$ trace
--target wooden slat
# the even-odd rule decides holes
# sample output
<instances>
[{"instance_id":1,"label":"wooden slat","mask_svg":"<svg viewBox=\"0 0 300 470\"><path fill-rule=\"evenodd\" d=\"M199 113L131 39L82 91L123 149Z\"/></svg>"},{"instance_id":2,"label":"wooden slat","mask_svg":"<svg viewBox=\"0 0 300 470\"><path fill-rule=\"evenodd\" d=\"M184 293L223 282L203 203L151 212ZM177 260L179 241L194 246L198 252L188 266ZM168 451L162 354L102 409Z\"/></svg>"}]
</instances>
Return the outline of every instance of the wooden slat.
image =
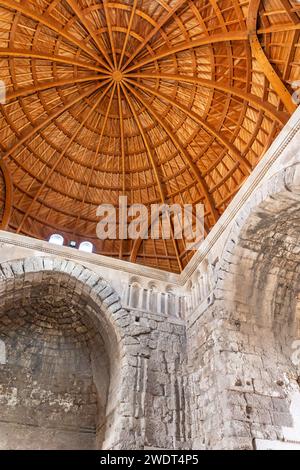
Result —
<instances>
[{"instance_id":1,"label":"wooden slat","mask_svg":"<svg viewBox=\"0 0 300 470\"><path fill-rule=\"evenodd\" d=\"M163 186L159 176L158 170L153 151L151 147L148 139L136 111L134 106L131 101L126 91L124 86L121 84L122 89L129 106L132 112L142 137L152 166L156 181L161 200L162 204L166 204L167 200ZM182 271L183 268L179 253L178 248L176 241L174 237L174 232L172 229L172 239L179 267Z\"/></svg>"},{"instance_id":2,"label":"wooden slat","mask_svg":"<svg viewBox=\"0 0 300 470\"><path fill-rule=\"evenodd\" d=\"M182 7L187 0L178 0L178 1L174 6L174 7L169 9L169 11L157 25L146 37L143 43L141 43L139 47L138 47L127 61L122 69L122 70L127 69L129 65L134 59L146 46L156 34L157 34L176 12L178 9Z\"/></svg>"},{"instance_id":3,"label":"wooden slat","mask_svg":"<svg viewBox=\"0 0 300 470\"><path fill-rule=\"evenodd\" d=\"M104 45L100 39L97 35L97 34L93 27L84 14L80 8L79 3L75 0L66 0L78 18L92 37L99 50L104 57L110 67L114 67L108 55Z\"/></svg>"},{"instance_id":4,"label":"wooden slat","mask_svg":"<svg viewBox=\"0 0 300 470\"><path fill-rule=\"evenodd\" d=\"M155 91L155 89L150 88L133 81L127 78L126 81L139 88L171 104L176 108L184 112L188 116L203 127L204 129L212 135L230 151L236 159L240 162L247 172L252 169L250 164L238 151L232 144L207 122L195 113L179 102L176 102L163 93Z\"/></svg>"},{"instance_id":5,"label":"wooden slat","mask_svg":"<svg viewBox=\"0 0 300 470\"><path fill-rule=\"evenodd\" d=\"M257 23L260 0L250 0L249 7L249 12L247 20L247 24L249 33L249 39L252 52L259 65L261 70L265 75L276 93L283 103L288 112L291 114L295 111L296 107L291 98L291 94L278 75L272 66L261 45L257 35Z\"/></svg>"},{"instance_id":6,"label":"wooden slat","mask_svg":"<svg viewBox=\"0 0 300 470\"><path fill-rule=\"evenodd\" d=\"M53 63L57 63L69 65L94 71L102 73L107 74L107 70L101 68L87 62L78 61L67 56L64 56L44 53L37 51L26 50L10 48L8 49L4 48L0 48L0 57L24 58L45 60Z\"/></svg>"},{"instance_id":7,"label":"wooden slat","mask_svg":"<svg viewBox=\"0 0 300 470\"><path fill-rule=\"evenodd\" d=\"M104 98L111 87L111 82L108 85L100 96L96 101L92 108L91 108L82 122L79 127L68 142L68 144L66 145L45 179L42 184L39 188L27 209L17 230L17 233L20 233L25 222L30 213L31 209L36 201L37 201L44 188L45 188L50 178L55 170L62 160L66 152L67 152L71 145L83 128L85 124L89 119L91 115Z\"/></svg>"},{"instance_id":8,"label":"wooden slat","mask_svg":"<svg viewBox=\"0 0 300 470\"><path fill-rule=\"evenodd\" d=\"M173 47L170 49L168 48L159 52L155 55L136 63L136 64L126 69L127 73L137 69L141 68L150 63L166 58L170 56L187 50L218 43L233 41L238 41L247 40L248 34L244 31L238 31L236 32L224 33L212 36L208 36L198 40L190 41L185 42Z\"/></svg>"},{"instance_id":9,"label":"wooden slat","mask_svg":"<svg viewBox=\"0 0 300 470\"><path fill-rule=\"evenodd\" d=\"M46 13L40 14L37 11L30 8L24 3L19 3L12 0L0 0L0 5L4 6L19 12L43 25L44 25L51 29L60 35L67 40L75 45L103 66L107 68L107 64L90 48L85 45L84 42L79 40L75 37L67 32L62 28Z\"/></svg>"},{"instance_id":10,"label":"wooden slat","mask_svg":"<svg viewBox=\"0 0 300 470\"><path fill-rule=\"evenodd\" d=\"M148 73L144 72L140 73L133 73L125 74L125 78L157 79L177 82L181 83L182 82L190 83L200 85L212 89L220 90L238 97L250 103L258 109L266 112L269 116L273 118L281 124L286 124L289 118L288 114L278 110L268 102L262 100L256 96L250 93L248 93L237 87L231 87L221 82L215 82L211 80L202 79L194 76L188 76L180 74L164 74L154 72Z\"/></svg>"}]
</instances>

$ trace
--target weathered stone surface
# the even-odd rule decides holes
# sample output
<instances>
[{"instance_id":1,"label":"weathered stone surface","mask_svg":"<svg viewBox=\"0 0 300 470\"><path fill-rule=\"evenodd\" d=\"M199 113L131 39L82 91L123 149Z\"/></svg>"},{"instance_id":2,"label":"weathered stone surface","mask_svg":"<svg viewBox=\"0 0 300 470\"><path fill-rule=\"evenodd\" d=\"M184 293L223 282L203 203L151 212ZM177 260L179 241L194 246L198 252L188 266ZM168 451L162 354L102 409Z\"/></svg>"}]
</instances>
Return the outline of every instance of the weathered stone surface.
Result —
<instances>
[{"instance_id":1,"label":"weathered stone surface","mask_svg":"<svg viewBox=\"0 0 300 470\"><path fill-rule=\"evenodd\" d=\"M127 311L122 308L119 296L108 283L89 270L66 260L47 258L31 258L1 265L2 281L0 285L5 301L0 308L0 338L3 342L7 359L0 362L0 448L71 448L124 448L125 444L134 448L146 445L167 448L178 441L178 446L186 446L186 433L184 423L179 429L176 423L181 415L187 399L174 402L172 412L169 408L171 395L175 393L184 396L183 385L179 380L183 373L182 364L184 359L185 329L183 324L167 325L168 321L162 322L154 315ZM166 344L169 351L168 357L164 352ZM160 436L153 431L162 430ZM28 438L22 440L25 432Z\"/></svg>"}]
</instances>

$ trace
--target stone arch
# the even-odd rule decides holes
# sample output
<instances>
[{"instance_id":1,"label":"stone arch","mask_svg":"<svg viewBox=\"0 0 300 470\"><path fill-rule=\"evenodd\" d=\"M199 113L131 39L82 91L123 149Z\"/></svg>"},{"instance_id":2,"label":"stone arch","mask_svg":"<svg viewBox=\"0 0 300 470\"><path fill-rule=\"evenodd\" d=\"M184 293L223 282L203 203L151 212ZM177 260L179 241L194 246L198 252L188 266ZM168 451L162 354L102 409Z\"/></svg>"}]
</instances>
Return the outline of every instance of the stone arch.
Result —
<instances>
[{"instance_id":1,"label":"stone arch","mask_svg":"<svg viewBox=\"0 0 300 470\"><path fill-rule=\"evenodd\" d=\"M134 276L130 279L129 283L130 293L130 306L133 308L139 308L142 299L141 298L142 287L141 282L139 278Z\"/></svg>"},{"instance_id":2,"label":"stone arch","mask_svg":"<svg viewBox=\"0 0 300 470\"><path fill-rule=\"evenodd\" d=\"M123 344L124 326L128 313L122 309L118 296L109 284L98 275L85 267L68 260L46 257L34 257L7 262L0 265L0 284L2 295L0 305L0 317L1 333L11 340L7 348L7 362L4 373L9 375L12 364L16 358L32 375L28 389L43 409L48 402L48 416L57 417L51 421L47 433L47 438L35 443L35 448L59 448L63 446L73 448L118 448L122 439L123 426L122 401L128 398L128 392L125 388L127 360L126 348ZM14 385L10 384L5 411L11 417L16 418L13 412L13 404L18 410L19 398L23 394L25 402L30 406L30 402L25 389L18 391L18 380ZM57 378L56 370L62 376L64 371L66 376L74 376L74 387L79 392L78 401L70 394L71 387L69 380L65 390L63 380ZM76 403L76 414L83 420L83 425L70 419L73 404ZM39 397L38 387L30 387L42 376L43 390ZM47 373L53 369L51 384L47 390L44 386ZM23 425L39 426L42 417L37 416L36 421L28 423L25 416ZM18 448L18 442L7 442L3 446ZM55 428L58 420L64 421L64 430ZM57 334L54 342L45 330L53 328L52 335ZM33 345L27 340L36 334L38 339ZM93 432L94 436L84 442L83 436ZM84 432L78 431L74 441L75 429L80 425ZM18 343L26 346L18 352ZM79 368L83 373L77 378L76 372ZM55 387L61 389L62 393L53 392ZM68 439L70 428L73 432L72 439ZM91 397L90 401L83 399L83 390L85 396ZM51 408L49 403L56 403L57 407ZM93 422L95 409L97 408L97 417ZM12 426L13 439L17 439ZM52 358L45 353L51 350ZM31 446L34 440L30 431ZM91 431L91 422L95 428ZM22 440L22 446L27 444Z\"/></svg>"},{"instance_id":3,"label":"stone arch","mask_svg":"<svg viewBox=\"0 0 300 470\"><path fill-rule=\"evenodd\" d=\"M149 290L154 291L158 291L158 287L156 283L154 281L150 281L148 284L148 286L147 286Z\"/></svg>"},{"instance_id":4,"label":"stone arch","mask_svg":"<svg viewBox=\"0 0 300 470\"><path fill-rule=\"evenodd\" d=\"M165 294L166 312L168 315L179 318L180 316L180 297L175 295L175 290L174 286L170 285L167 285L165 289Z\"/></svg>"},{"instance_id":5,"label":"stone arch","mask_svg":"<svg viewBox=\"0 0 300 470\"><path fill-rule=\"evenodd\" d=\"M248 448L268 446L272 448L274 441L300 442L300 424L298 408L300 401L300 362L293 361L293 346L298 338L297 304L299 294L300 268L300 165L294 165L275 175L266 183L260 187L238 218L227 242L222 258L220 271L217 283L217 299L223 299L222 326L224 340L222 356L225 366L228 406L232 446Z\"/></svg>"},{"instance_id":6,"label":"stone arch","mask_svg":"<svg viewBox=\"0 0 300 470\"><path fill-rule=\"evenodd\" d=\"M283 303L278 299L283 298L288 315L285 319L291 327L295 327L295 314L299 284L299 275L297 267L300 261L299 256L300 227L299 222L300 200L300 164L286 168L280 173L275 175L264 185L259 189L254 198L252 198L237 219L224 249L221 264L221 272L226 271L230 274L227 276L226 289L223 280L224 276L219 276L217 286L224 290L226 299L239 302L239 299L244 300L251 310L251 318L267 326L274 325L283 321L278 312ZM230 281L235 288L234 293L229 286ZM264 296L259 287L265 285ZM244 289L239 289L242 284ZM287 274L286 279L283 273Z\"/></svg>"}]
</instances>

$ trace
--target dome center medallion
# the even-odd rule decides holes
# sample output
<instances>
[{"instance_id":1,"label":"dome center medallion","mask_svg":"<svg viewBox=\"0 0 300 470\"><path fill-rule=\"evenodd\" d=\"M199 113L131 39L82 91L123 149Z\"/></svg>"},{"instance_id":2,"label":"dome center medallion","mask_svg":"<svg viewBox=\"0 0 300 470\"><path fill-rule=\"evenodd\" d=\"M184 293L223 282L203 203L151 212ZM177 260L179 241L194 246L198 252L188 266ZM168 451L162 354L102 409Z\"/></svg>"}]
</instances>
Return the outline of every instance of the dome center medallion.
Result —
<instances>
[{"instance_id":1,"label":"dome center medallion","mask_svg":"<svg viewBox=\"0 0 300 470\"><path fill-rule=\"evenodd\" d=\"M122 81L123 77L123 75L121 71L119 70L115 70L112 74L112 79L116 82L120 83Z\"/></svg>"}]
</instances>

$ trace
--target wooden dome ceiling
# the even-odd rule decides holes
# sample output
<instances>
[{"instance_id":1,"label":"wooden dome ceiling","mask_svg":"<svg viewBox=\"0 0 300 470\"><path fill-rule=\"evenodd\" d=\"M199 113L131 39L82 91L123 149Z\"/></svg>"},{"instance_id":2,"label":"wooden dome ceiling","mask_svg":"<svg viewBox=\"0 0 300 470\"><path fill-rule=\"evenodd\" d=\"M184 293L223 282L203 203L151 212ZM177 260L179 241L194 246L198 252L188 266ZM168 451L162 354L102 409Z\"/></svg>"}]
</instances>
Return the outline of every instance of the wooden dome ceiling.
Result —
<instances>
[{"instance_id":1,"label":"wooden dome ceiling","mask_svg":"<svg viewBox=\"0 0 300 470\"><path fill-rule=\"evenodd\" d=\"M7 103L1 106L0 143L2 165L11 175L14 190L5 178L6 204L5 229L46 240L53 233L62 233L66 240L90 240L98 253L178 272L186 265L192 254L181 241L101 241L96 238L97 208L100 203L117 204L119 195L128 195L128 203L205 203L205 231L211 229L296 107L291 100L290 82L299 78L300 53L299 32L300 4L287 0L219 0L76 0L0 0L0 50L1 78L7 86ZM0 191L0 198L4 199L4 191Z\"/></svg>"}]
</instances>

